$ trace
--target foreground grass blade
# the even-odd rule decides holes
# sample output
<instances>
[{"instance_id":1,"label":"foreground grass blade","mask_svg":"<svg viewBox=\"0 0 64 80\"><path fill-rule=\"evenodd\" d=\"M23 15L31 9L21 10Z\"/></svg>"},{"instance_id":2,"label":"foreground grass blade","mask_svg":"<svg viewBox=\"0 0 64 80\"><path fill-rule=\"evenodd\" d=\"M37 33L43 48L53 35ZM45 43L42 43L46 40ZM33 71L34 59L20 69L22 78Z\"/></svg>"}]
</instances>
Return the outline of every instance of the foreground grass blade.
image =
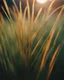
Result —
<instances>
[{"instance_id":1,"label":"foreground grass blade","mask_svg":"<svg viewBox=\"0 0 64 80\"><path fill-rule=\"evenodd\" d=\"M48 76L47 74L47 79L45 80L49 80L49 78L53 69L57 56L59 53L60 49L60 45L59 45L54 53L54 54L51 60L49 67Z\"/></svg>"}]
</instances>

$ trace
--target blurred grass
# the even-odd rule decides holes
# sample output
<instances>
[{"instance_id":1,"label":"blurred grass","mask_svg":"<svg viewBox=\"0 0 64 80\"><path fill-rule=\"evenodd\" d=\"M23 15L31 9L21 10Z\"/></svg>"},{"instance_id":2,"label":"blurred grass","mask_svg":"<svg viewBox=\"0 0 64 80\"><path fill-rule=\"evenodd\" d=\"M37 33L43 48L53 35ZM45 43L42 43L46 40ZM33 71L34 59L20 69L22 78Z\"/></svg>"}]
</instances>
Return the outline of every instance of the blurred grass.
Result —
<instances>
[{"instance_id":1,"label":"blurred grass","mask_svg":"<svg viewBox=\"0 0 64 80\"><path fill-rule=\"evenodd\" d=\"M1 79L8 80L27 80L43 80L41 79L45 80L50 78L52 72L55 65L54 65L59 55L64 52L63 49L64 42L63 44L64 39L63 34L64 30L63 25L64 27L64 15L63 13L64 7L63 5L60 7L58 9L61 8L60 12L56 14L52 14L55 13L55 10L52 12L51 13L52 6L56 0L54 0L48 8L47 12L44 10L43 16L41 13L42 12L42 8L39 10L36 16L34 16L34 7L35 1L33 1L32 8L32 14L30 14L30 8L28 0L27 1L27 6L25 8L24 13L22 13L22 5L20 1L19 4L19 10L14 0L13 1L13 9L10 9L7 4L6 1L7 0L3 0L4 5L6 9L6 10L1 6L7 18L7 20L6 21L1 13L0 14L0 67L1 65L0 69L2 76L4 76L5 77ZM28 15L26 18L26 14ZM56 10L57 12L57 8Z\"/></svg>"}]
</instances>

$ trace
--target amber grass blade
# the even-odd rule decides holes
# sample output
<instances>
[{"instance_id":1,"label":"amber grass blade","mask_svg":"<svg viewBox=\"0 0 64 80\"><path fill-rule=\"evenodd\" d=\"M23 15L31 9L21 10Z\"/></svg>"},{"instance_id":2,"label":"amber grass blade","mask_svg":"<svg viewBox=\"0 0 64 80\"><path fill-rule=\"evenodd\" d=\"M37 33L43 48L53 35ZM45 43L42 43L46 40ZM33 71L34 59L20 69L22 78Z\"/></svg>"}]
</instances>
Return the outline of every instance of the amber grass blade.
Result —
<instances>
[{"instance_id":1,"label":"amber grass blade","mask_svg":"<svg viewBox=\"0 0 64 80\"><path fill-rule=\"evenodd\" d=\"M61 25L58 31L55 39L54 42L53 47L55 45L58 38L61 30Z\"/></svg>"},{"instance_id":2,"label":"amber grass blade","mask_svg":"<svg viewBox=\"0 0 64 80\"><path fill-rule=\"evenodd\" d=\"M15 0L12 0L17 11L18 13L19 11L19 10L16 4Z\"/></svg>"},{"instance_id":3,"label":"amber grass blade","mask_svg":"<svg viewBox=\"0 0 64 80\"><path fill-rule=\"evenodd\" d=\"M32 43L34 39L35 39L39 32L42 27L43 26L39 26L39 27L34 33L32 36Z\"/></svg>"},{"instance_id":4,"label":"amber grass blade","mask_svg":"<svg viewBox=\"0 0 64 80\"><path fill-rule=\"evenodd\" d=\"M24 10L24 21L26 18L26 14L28 7L26 6Z\"/></svg>"},{"instance_id":5,"label":"amber grass blade","mask_svg":"<svg viewBox=\"0 0 64 80\"><path fill-rule=\"evenodd\" d=\"M57 23L61 16L64 9L64 6L63 6L58 15L53 27L55 27Z\"/></svg>"},{"instance_id":6,"label":"amber grass blade","mask_svg":"<svg viewBox=\"0 0 64 80\"><path fill-rule=\"evenodd\" d=\"M19 11L18 14L15 8L15 6L13 6L13 9L10 9L10 12L14 19L17 24L20 19L21 17L20 13L21 14Z\"/></svg>"},{"instance_id":7,"label":"amber grass blade","mask_svg":"<svg viewBox=\"0 0 64 80\"><path fill-rule=\"evenodd\" d=\"M10 17L10 13L6 0L3 0L5 7Z\"/></svg>"},{"instance_id":8,"label":"amber grass blade","mask_svg":"<svg viewBox=\"0 0 64 80\"><path fill-rule=\"evenodd\" d=\"M21 23L23 15L22 17L23 13L22 12L22 5L20 0L19 5L19 9L17 14L18 16L17 15L19 23Z\"/></svg>"},{"instance_id":9,"label":"amber grass blade","mask_svg":"<svg viewBox=\"0 0 64 80\"><path fill-rule=\"evenodd\" d=\"M20 0L19 6L21 15L22 17L22 4Z\"/></svg>"},{"instance_id":10,"label":"amber grass blade","mask_svg":"<svg viewBox=\"0 0 64 80\"><path fill-rule=\"evenodd\" d=\"M35 18L34 23L36 23L42 11L42 8L40 8Z\"/></svg>"},{"instance_id":11,"label":"amber grass blade","mask_svg":"<svg viewBox=\"0 0 64 80\"><path fill-rule=\"evenodd\" d=\"M44 50L45 50L45 46L48 39L49 38L45 39L43 43L42 44L41 48L40 49L37 53L32 63L30 69L38 58L38 60L39 60L43 54ZM45 34L44 33L44 35L45 35Z\"/></svg>"},{"instance_id":12,"label":"amber grass blade","mask_svg":"<svg viewBox=\"0 0 64 80\"><path fill-rule=\"evenodd\" d=\"M44 29L45 22L45 18L46 14L44 13L42 18L41 23L39 27L35 32L32 37L32 42L38 34L41 28L43 27ZM40 16L42 9L43 8L40 8L39 12L38 12L33 24L37 23L38 17Z\"/></svg>"},{"instance_id":13,"label":"amber grass blade","mask_svg":"<svg viewBox=\"0 0 64 80\"><path fill-rule=\"evenodd\" d=\"M61 27L60 27L55 38L53 45L51 48L49 52L47 55L47 59L48 57L48 55L49 54L50 54L56 43L58 37L60 33ZM47 44L46 44L48 40L51 33L50 33L45 40L43 45L41 47L40 52L43 48L43 46L45 50L45 48ZM43 53L42 51L41 55ZM52 31L51 30L51 32L52 32Z\"/></svg>"},{"instance_id":14,"label":"amber grass blade","mask_svg":"<svg viewBox=\"0 0 64 80\"><path fill-rule=\"evenodd\" d=\"M10 21L10 19L3 6L1 6L2 9L6 16L9 21Z\"/></svg>"},{"instance_id":15,"label":"amber grass blade","mask_svg":"<svg viewBox=\"0 0 64 80\"><path fill-rule=\"evenodd\" d=\"M17 14L15 10L15 7L13 5L13 11L11 8L10 11L11 14L15 20L16 22L18 18L17 19Z\"/></svg>"},{"instance_id":16,"label":"amber grass blade","mask_svg":"<svg viewBox=\"0 0 64 80\"><path fill-rule=\"evenodd\" d=\"M23 44L24 42L26 46L25 35L27 36L27 30L26 19L26 14L28 7L26 6L24 10L23 18L21 19L23 19L22 22L22 36L24 37L23 40Z\"/></svg>"},{"instance_id":17,"label":"amber grass blade","mask_svg":"<svg viewBox=\"0 0 64 80\"><path fill-rule=\"evenodd\" d=\"M58 38L61 30L61 27L60 27L57 33L54 41L52 47L51 47L49 52L48 52L46 60L48 59L50 54L54 48L56 44Z\"/></svg>"},{"instance_id":18,"label":"amber grass blade","mask_svg":"<svg viewBox=\"0 0 64 80\"><path fill-rule=\"evenodd\" d=\"M47 15L47 17L50 13L52 9L52 7L54 3L56 0L53 0L48 8Z\"/></svg>"},{"instance_id":19,"label":"amber grass blade","mask_svg":"<svg viewBox=\"0 0 64 80\"><path fill-rule=\"evenodd\" d=\"M50 47L51 42L55 31L55 28L50 35L50 37L46 45L46 48L43 56L42 59L40 67L40 72L41 72L45 64L46 57L49 49Z\"/></svg>"},{"instance_id":20,"label":"amber grass blade","mask_svg":"<svg viewBox=\"0 0 64 80\"><path fill-rule=\"evenodd\" d=\"M44 10L43 15L41 21L41 25L39 26L44 27L43 25L46 23L46 14Z\"/></svg>"},{"instance_id":21,"label":"amber grass blade","mask_svg":"<svg viewBox=\"0 0 64 80\"><path fill-rule=\"evenodd\" d=\"M27 4L28 10L27 9L28 13L28 21L30 22L31 17L30 16L30 10L29 1L27 0Z\"/></svg>"},{"instance_id":22,"label":"amber grass blade","mask_svg":"<svg viewBox=\"0 0 64 80\"><path fill-rule=\"evenodd\" d=\"M57 56L59 51L61 47L60 45L59 45L56 50L53 56L49 66L51 69L51 67L55 61L56 57Z\"/></svg>"},{"instance_id":23,"label":"amber grass blade","mask_svg":"<svg viewBox=\"0 0 64 80\"><path fill-rule=\"evenodd\" d=\"M6 1L7 0L3 0L4 5L9 16L10 20L12 20L12 19L9 9L8 5Z\"/></svg>"},{"instance_id":24,"label":"amber grass blade","mask_svg":"<svg viewBox=\"0 0 64 80\"><path fill-rule=\"evenodd\" d=\"M45 32L39 40L35 46L31 54L32 55L33 55L38 46L45 35L46 34L46 30Z\"/></svg>"},{"instance_id":25,"label":"amber grass blade","mask_svg":"<svg viewBox=\"0 0 64 80\"><path fill-rule=\"evenodd\" d=\"M35 0L33 0L32 9L32 24L34 20L34 10L35 6L34 8L35 4Z\"/></svg>"},{"instance_id":26,"label":"amber grass blade","mask_svg":"<svg viewBox=\"0 0 64 80\"><path fill-rule=\"evenodd\" d=\"M50 63L49 68L48 74L46 80L49 80L49 78L53 69L55 62L60 50L61 46L59 45L55 51Z\"/></svg>"},{"instance_id":27,"label":"amber grass blade","mask_svg":"<svg viewBox=\"0 0 64 80\"><path fill-rule=\"evenodd\" d=\"M51 16L54 16L52 15L64 6L64 5L62 5L58 7L52 11L46 20L47 22L48 20Z\"/></svg>"},{"instance_id":28,"label":"amber grass blade","mask_svg":"<svg viewBox=\"0 0 64 80\"><path fill-rule=\"evenodd\" d=\"M26 15L26 14L28 7L26 6L24 10L23 19L23 25L25 25Z\"/></svg>"},{"instance_id":29,"label":"amber grass blade","mask_svg":"<svg viewBox=\"0 0 64 80\"><path fill-rule=\"evenodd\" d=\"M13 0L14 5L13 8L14 10L15 18L17 22L20 21L21 23L22 15L22 9L21 0L19 3L19 10L15 1L16 0Z\"/></svg>"}]
</instances>

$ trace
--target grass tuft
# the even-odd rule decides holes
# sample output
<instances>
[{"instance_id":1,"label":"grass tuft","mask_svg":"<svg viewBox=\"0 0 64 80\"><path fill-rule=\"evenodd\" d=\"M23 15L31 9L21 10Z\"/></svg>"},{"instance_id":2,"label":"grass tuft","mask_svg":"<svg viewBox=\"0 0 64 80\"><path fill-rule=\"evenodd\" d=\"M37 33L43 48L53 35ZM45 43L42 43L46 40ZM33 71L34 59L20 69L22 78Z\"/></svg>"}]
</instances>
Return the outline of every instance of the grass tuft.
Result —
<instances>
[{"instance_id":1,"label":"grass tuft","mask_svg":"<svg viewBox=\"0 0 64 80\"><path fill-rule=\"evenodd\" d=\"M42 12L43 8L41 7L38 12L36 16L35 15L35 0L34 0L32 4L32 8L31 10L29 3L29 1L27 0L27 4L24 10L24 14L22 11L22 3L20 0L19 5L19 9L15 1L13 0L12 1L14 5L13 6L11 10L8 5L6 0L3 0L3 1L5 8L2 5L1 7L3 11L6 16L6 19L4 18L2 13L0 13L0 65L2 70L1 72L3 75L5 80L27 80L43 80L49 80L50 77L53 69L55 65L56 60L60 52L61 47L62 49L62 44L64 44L64 40L61 41L61 43L57 43L59 36L61 33L62 27L63 27L61 23L59 23L59 21L64 10L64 5L60 6L54 10L52 12L52 7L56 0L53 0L49 7L47 11L44 10L42 14ZM51 24L50 19L53 17L55 17L55 20ZM55 12L57 12L60 8L61 9L57 15L56 13L57 17L55 16ZM42 76L44 72L44 76L46 76L46 78L42 77L41 79L41 74ZM48 60L48 59L50 59L49 63ZM48 65L48 67L45 66ZM46 74L45 72L46 69ZM32 12L30 11L32 10Z\"/></svg>"}]
</instances>

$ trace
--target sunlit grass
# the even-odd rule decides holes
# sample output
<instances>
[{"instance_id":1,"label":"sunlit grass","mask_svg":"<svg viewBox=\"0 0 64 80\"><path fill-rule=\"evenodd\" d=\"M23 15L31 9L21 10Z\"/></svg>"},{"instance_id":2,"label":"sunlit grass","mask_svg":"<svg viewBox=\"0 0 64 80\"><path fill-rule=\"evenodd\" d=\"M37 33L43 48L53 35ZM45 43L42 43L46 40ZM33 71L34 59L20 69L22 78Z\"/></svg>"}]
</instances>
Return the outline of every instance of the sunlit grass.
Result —
<instances>
[{"instance_id":1,"label":"sunlit grass","mask_svg":"<svg viewBox=\"0 0 64 80\"><path fill-rule=\"evenodd\" d=\"M7 20L5 20L5 19L1 13L0 14L0 64L2 68L3 73L5 80L10 80L8 79L16 80L14 79L20 80L20 79L24 80L28 79L29 80L40 80L45 79L42 77L41 79L40 76L42 72L45 73L44 70L46 66L47 62L47 61L50 57L49 65L47 69L46 68L47 72L45 75L46 75L46 79L48 80L52 72L54 65L63 43L63 41L60 41L62 42L57 44L57 42L58 38L61 32L62 26L63 23L58 23L63 13L64 7L63 5L59 7L53 11L51 12L52 7L55 1L56 0L53 0L53 1L48 8L48 9L46 12L45 9L42 16L42 8L42 6L35 17L34 15L35 13L34 8L35 4L35 0L33 1L32 8L32 13L30 13L30 6L28 0L27 1L27 5L24 10L24 14L22 11L22 4L20 0L19 5L19 9L17 6L14 0L12 0L14 5L13 5L12 9L9 8L7 4L6 0L3 0L4 5L6 9L6 11L2 5L1 7L2 9L7 18ZM51 22L49 22L50 19L58 9L62 9L57 14L56 18L52 24L52 26L47 25L48 23L48 21L51 25ZM39 18L41 15L42 17L41 19Z\"/></svg>"}]
</instances>

